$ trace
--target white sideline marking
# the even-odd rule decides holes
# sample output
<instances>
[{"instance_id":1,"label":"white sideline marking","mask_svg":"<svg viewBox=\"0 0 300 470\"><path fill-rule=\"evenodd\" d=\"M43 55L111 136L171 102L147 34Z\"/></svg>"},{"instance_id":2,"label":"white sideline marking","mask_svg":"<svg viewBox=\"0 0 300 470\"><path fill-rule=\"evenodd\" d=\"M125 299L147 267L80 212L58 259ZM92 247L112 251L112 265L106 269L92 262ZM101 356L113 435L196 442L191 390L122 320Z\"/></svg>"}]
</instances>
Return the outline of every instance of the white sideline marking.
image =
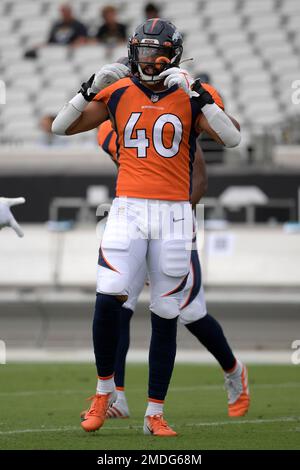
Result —
<instances>
[{"instance_id":1,"label":"white sideline marking","mask_svg":"<svg viewBox=\"0 0 300 470\"><path fill-rule=\"evenodd\" d=\"M94 358L92 349L71 349L65 350L37 349L13 349L7 348L7 363L16 362L29 362L42 363L53 362L57 363L61 362L68 363L94 363ZM246 363L259 364L291 364L291 351L287 350L271 350L267 351L247 350L237 350L234 354ZM216 364L216 361L210 353L196 349L190 350L177 350L176 363L211 364ZM148 355L149 351L145 349L134 349L129 351L127 358L127 362L132 363L148 363Z\"/></svg>"},{"instance_id":2,"label":"white sideline marking","mask_svg":"<svg viewBox=\"0 0 300 470\"><path fill-rule=\"evenodd\" d=\"M211 427L231 425L250 424L267 424L271 423L292 422L300 422L300 417L282 417L278 418L245 420L236 421L238 420L228 421L213 422L197 423L189 423L180 427L206 427L213 426ZM70 427L50 428L28 429L18 430L0 431L0 435L10 435L31 433L50 432L68 432L81 430L79 426L68 426ZM110 428L105 429L116 430L142 429L142 426L133 425L129 426L113 426Z\"/></svg>"},{"instance_id":3,"label":"white sideline marking","mask_svg":"<svg viewBox=\"0 0 300 470\"><path fill-rule=\"evenodd\" d=\"M22 397L39 395L43 394L52 395L70 395L85 394L88 392L84 390L78 390L70 389L72 390L63 389L61 390L31 390L8 392L0 392L0 397L11 396ZM170 387L169 391L170 393L175 392L175 393L200 391L221 390L224 388L222 383L218 384L206 385L189 386L183 387ZM250 389L270 389L293 388L300 388L300 382L292 382L288 383L264 384L249 384ZM128 387L130 392L144 392L145 388L132 388Z\"/></svg>"},{"instance_id":4,"label":"white sideline marking","mask_svg":"<svg viewBox=\"0 0 300 470\"><path fill-rule=\"evenodd\" d=\"M259 419L248 420L234 421L211 422L205 423L189 423L185 425L191 427L198 426L196 427L203 426L221 426L225 425L244 424L266 424L270 423L287 422L298 422L300 421L300 417L281 417L281 418Z\"/></svg>"}]
</instances>

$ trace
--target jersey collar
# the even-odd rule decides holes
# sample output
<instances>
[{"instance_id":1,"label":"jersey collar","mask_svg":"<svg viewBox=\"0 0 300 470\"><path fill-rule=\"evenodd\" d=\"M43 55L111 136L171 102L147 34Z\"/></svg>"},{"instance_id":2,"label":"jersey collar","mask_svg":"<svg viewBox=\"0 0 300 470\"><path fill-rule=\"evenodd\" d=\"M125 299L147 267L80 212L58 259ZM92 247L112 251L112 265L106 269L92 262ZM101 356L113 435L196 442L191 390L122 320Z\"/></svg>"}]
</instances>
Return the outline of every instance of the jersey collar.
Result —
<instances>
[{"instance_id":1,"label":"jersey collar","mask_svg":"<svg viewBox=\"0 0 300 470\"><path fill-rule=\"evenodd\" d=\"M164 91L156 92L157 91L152 91L141 83L138 79L137 77L131 77L132 82L145 94L146 94L149 99L154 103L158 102L159 101L166 96L178 89L178 85L174 85Z\"/></svg>"}]
</instances>

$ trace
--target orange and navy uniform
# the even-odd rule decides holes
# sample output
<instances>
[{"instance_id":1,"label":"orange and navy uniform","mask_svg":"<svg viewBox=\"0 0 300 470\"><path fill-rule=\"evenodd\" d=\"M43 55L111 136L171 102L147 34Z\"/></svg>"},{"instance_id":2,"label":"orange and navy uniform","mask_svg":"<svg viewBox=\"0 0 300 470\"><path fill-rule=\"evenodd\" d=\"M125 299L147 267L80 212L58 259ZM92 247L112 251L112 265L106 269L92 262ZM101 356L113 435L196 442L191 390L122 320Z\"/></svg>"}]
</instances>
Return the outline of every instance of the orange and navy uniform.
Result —
<instances>
[{"instance_id":1,"label":"orange and navy uniform","mask_svg":"<svg viewBox=\"0 0 300 470\"><path fill-rule=\"evenodd\" d=\"M111 159L117 164L117 145L116 138L117 140L117 135L113 128L110 120L108 119L100 125L98 131L97 136L97 140L99 145L106 153L110 155Z\"/></svg>"},{"instance_id":2,"label":"orange and navy uniform","mask_svg":"<svg viewBox=\"0 0 300 470\"><path fill-rule=\"evenodd\" d=\"M96 96L95 100L104 102L107 106L110 118L116 131L116 138L109 120L101 125L98 136L98 143L114 158L114 150L119 167L116 191L116 195L129 197L170 200L190 200L192 168L197 137L196 124L201 112L195 100L190 98L183 90L176 85L162 92L154 92L143 85L135 78L124 78L103 90ZM209 84L202 85L209 91L218 105L223 108L223 102L215 89Z\"/></svg>"}]
</instances>

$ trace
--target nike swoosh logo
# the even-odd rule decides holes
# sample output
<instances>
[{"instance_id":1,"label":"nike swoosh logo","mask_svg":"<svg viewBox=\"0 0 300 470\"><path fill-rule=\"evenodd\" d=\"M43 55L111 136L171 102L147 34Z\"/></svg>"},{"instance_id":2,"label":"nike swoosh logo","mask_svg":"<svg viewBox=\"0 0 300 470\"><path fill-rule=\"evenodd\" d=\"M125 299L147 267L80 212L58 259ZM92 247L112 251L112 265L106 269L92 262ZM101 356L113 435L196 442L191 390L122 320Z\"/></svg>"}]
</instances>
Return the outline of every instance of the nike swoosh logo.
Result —
<instances>
[{"instance_id":1,"label":"nike swoosh logo","mask_svg":"<svg viewBox=\"0 0 300 470\"><path fill-rule=\"evenodd\" d=\"M184 220L184 218L179 219L175 219L173 216L173 222L176 222Z\"/></svg>"}]
</instances>

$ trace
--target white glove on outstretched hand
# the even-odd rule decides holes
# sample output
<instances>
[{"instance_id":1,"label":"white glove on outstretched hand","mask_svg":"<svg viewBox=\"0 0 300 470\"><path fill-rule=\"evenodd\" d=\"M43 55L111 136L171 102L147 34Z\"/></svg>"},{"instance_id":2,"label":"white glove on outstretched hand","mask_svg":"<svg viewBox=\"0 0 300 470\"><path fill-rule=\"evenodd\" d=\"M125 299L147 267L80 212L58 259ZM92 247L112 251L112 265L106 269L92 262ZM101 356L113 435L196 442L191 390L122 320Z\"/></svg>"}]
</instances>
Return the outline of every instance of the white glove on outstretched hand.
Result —
<instances>
[{"instance_id":1,"label":"white glove on outstretched hand","mask_svg":"<svg viewBox=\"0 0 300 470\"><path fill-rule=\"evenodd\" d=\"M130 69L123 64L119 63L114 63L112 64L104 65L95 75L91 88L91 91L96 94L103 89L107 87L120 79L127 77L130 73Z\"/></svg>"},{"instance_id":2,"label":"white glove on outstretched hand","mask_svg":"<svg viewBox=\"0 0 300 470\"><path fill-rule=\"evenodd\" d=\"M159 77L163 79L165 78L164 85L170 88L175 85L181 88L190 96L192 92L191 86L194 80L191 76L187 70L181 69L177 67L172 67L160 73Z\"/></svg>"},{"instance_id":3,"label":"white glove on outstretched hand","mask_svg":"<svg viewBox=\"0 0 300 470\"><path fill-rule=\"evenodd\" d=\"M19 237L23 237L24 234L21 228L15 219L10 209L10 207L21 204L25 203L25 198L21 197L15 198L8 198L0 197L0 231L4 227L10 227L16 232Z\"/></svg>"}]
</instances>

